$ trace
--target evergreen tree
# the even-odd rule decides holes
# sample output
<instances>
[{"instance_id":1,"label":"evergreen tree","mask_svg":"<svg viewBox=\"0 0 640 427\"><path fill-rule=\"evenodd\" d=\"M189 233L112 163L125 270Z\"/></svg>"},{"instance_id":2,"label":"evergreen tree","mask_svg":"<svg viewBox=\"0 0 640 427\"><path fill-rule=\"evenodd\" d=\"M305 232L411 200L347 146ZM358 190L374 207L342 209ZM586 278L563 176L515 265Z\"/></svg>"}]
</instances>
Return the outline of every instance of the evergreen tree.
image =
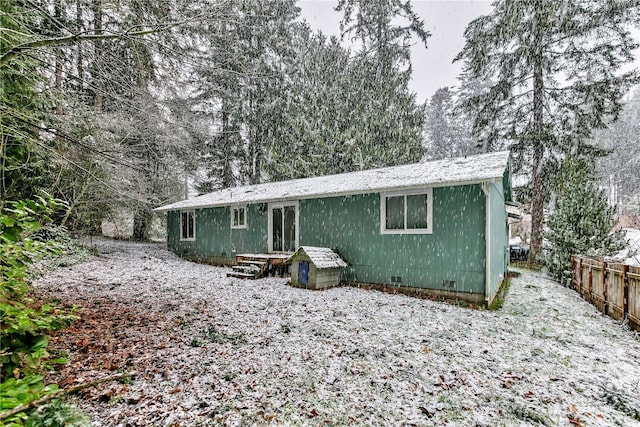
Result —
<instances>
[{"instance_id":1,"label":"evergreen tree","mask_svg":"<svg viewBox=\"0 0 640 427\"><path fill-rule=\"evenodd\" d=\"M430 159L439 159L476 153L478 151L471 137L471 128L468 122L466 113L460 109L454 92L447 87L437 89L426 105L425 142L425 156Z\"/></svg>"},{"instance_id":2,"label":"evergreen tree","mask_svg":"<svg viewBox=\"0 0 640 427\"><path fill-rule=\"evenodd\" d=\"M609 155L601 159L598 163L600 173L603 178L602 186L608 189L608 197L610 202L618 205L622 214L640 215L640 87L637 87L627 101L618 121L609 128L595 133L592 139L593 143L611 151Z\"/></svg>"},{"instance_id":3,"label":"evergreen tree","mask_svg":"<svg viewBox=\"0 0 640 427\"><path fill-rule=\"evenodd\" d=\"M296 53L285 64L287 79L283 96L274 109L280 111L279 120L269 124L270 135L266 138L267 160L264 166L265 176L272 180L280 180L338 173L419 161L421 154L421 129L424 119L423 109L415 103L415 97L401 84L393 92L388 86L381 88L382 82L373 79L378 62L367 56L352 56L351 51L341 46L337 38L328 38L322 34L312 32L308 26L301 26L295 33L291 43ZM391 106L386 111L381 109L384 104Z\"/></svg>"},{"instance_id":4,"label":"evergreen tree","mask_svg":"<svg viewBox=\"0 0 640 427\"><path fill-rule=\"evenodd\" d=\"M400 71L410 78L411 70L410 52L411 40L415 35L426 47L428 38L432 35L424 27L424 23L413 10L410 0L381 0L377 1L357 0L339 0L336 10L344 13L339 27L344 34L350 34L352 39L362 44L361 53L376 58L376 70L375 77L384 78Z\"/></svg>"},{"instance_id":5,"label":"evergreen tree","mask_svg":"<svg viewBox=\"0 0 640 427\"><path fill-rule=\"evenodd\" d=\"M466 45L455 60L464 60L464 76L473 81L479 81L486 85L484 90L465 99L466 110L475 115L474 133L490 135L492 140L504 141L511 150L517 164L529 165L532 194L532 230L530 259L535 260L540 253L545 189L545 163L549 156L572 152L594 155L601 153L584 143L593 130L606 127L620 113L622 96L633 83L638 81L638 71L620 73L621 67L633 60L633 51L637 46L629 32L629 27L640 15L640 3L636 0L610 1L588 0L583 1L511 0L497 0L492 14L480 17L471 22L465 31Z\"/></svg>"},{"instance_id":6,"label":"evergreen tree","mask_svg":"<svg viewBox=\"0 0 640 427\"><path fill-rule=\"evenodd\" d=\"M5 201L31 198L49 183L48 175L50 142L40 140L40 122L46 115L50 105L50 98L42 94L39 88L44 80L38 70L39 55L17 58L0 65L0 208ZM7 52L14 46L18 45L29 39L28 35L39 21L30 9L16 2L3 2L0 18L0 54Z\"/></svg>"},{"instance_id":7,"label":"evergreen tree","mask_svg":"<svg viewBox=\"0 0 640 427\"><path fill-rule=\"evenodd\" d=\"M564 282L570 275L571 255L578 255L598 257L612 255L624 247L624 236L621 231L613 232L615 208L608 205L604 192L598 188L596 181L592 175L593 162L582 158L570 157L563 161L560 172L554 179L554 188L556 195L554 211L547 220L548 232L544 232L548 243L545 247L544 258L549 271L554 277Z\"/></svg>"},{"instance_id":8,"label":"evergreen tree","mask_svg":"<svg viewBox=\"0 0 640 427\"><path fill-rule=\"evenodd\" d=\"M206 48L207 61L200 61L194 68L194 73L198 78L192 82L197 89L196 96L191 98L192 110L197 114L200 124L209 120L210 132L202 138L204 145L200 150L207 177L199 184L199 190L206 191L233 186L237 184L260 182L266 146L273 135L278 133L282 122L285 75L284 64L290 61L294 54L290 46L291 34L299 24L294 22L300 13L293 0L281 1L232 1L227 4L227 11L234 19L213 22L206 26L193 29L196 40Z\"/></svg>"},{"instance_id":9,"label":"evergreen tree","mask_svg":"<svg viewBox=\"0 0 640 427\"><path fill-rule=\"evenodd\" d=\"M417 37L425 47L430 34L424 27L424 22L414 13L410 1L392 0L375 1L353 0L340 0L335 10L344 12L340 25L344 36L349 35L359 46L356 56L356 78L354 88L362 102L357 105L363 114L359 118L367 124L361 144L356 144L351 140L346 141L353 146L356 164L361 169L414 162L421 158L421 132L424 122L424 106L417 104L414 94L407 88L411 77L410 49L413 37Z\"/></svg>"},{"instance_id":10,"label":"evergreen tree","mask_svg":"<svg viewBox=\"0 0 640 427\"><path fill-rule=\"evenodd\" d=\"M320 33L315 33L305 24L296 29L291 40L291 45L296 55L289 56L284 64L288 82L283 88L283 95L276 107L280 112L280 120L271 127L265 146L268 161L262 166L265 177L270 180L281 180L343 172L354 168L354 156L350 148L361 143L353 141L352 129L363 125L353 118L357 113L357 96L353 83L353 65L348 50L342 47L334 36L329 39Z\"/></svg>"}]
</instances>

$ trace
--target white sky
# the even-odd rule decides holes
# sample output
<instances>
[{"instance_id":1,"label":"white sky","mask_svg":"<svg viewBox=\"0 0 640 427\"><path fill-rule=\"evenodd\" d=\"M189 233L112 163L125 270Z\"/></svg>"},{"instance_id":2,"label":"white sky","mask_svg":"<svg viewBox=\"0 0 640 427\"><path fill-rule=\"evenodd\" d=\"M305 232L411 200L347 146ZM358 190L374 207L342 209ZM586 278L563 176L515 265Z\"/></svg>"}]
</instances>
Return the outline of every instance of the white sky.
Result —
<instances>
[{"instance_id":1,"label":"white sky","mask_svg":"<svg viewBox=\"0 0 640 427\"><path fill-rule=\"evenodd\" d=\"M433 34L428 40L428 49L416 43L412 50L413 77L409 88L417 93L419 102L426 101L439 87L459 85L457 78L461 70L461 63L452 64L453 59L462 49L464 45L464 39L463 34L467 24L480 15L491 13L491 0L413 0L412 4L415 12L425 21L425 27ZM303 17L312 27L330 35L340 35L339 24L342 15L334 10L338 0L302 0L297 3L301 8ZM636 52L636 67L640 62L640 52ZM634 34L640 38L640 30L635 30Z\"/></svg>"},{"instance_id":2,"label":"white sky","mask_svg":"<svg viewBox=\"0 0 640 427\"><path fill-rule=\"evenodd\" d=\"M463 33L468 23L475 18L483 14L488 14L491 10L491 0L414 0L412 3L414 10L425 22L426 29L433 34L428 40L428 49L417 43L412 50L413 77L410 88L418 94L418 101L422 102L429 98L438 88L446 86L458 86L457 77L460 71L460 63L452 64L453 59L462 49L464 45ZM314 29L318 29L327 34L340 35L339 24L342 15L332 9L339 3L335 0L302 0L298 4L301 8L303 17Z\"/></svg>"}]
</instances>

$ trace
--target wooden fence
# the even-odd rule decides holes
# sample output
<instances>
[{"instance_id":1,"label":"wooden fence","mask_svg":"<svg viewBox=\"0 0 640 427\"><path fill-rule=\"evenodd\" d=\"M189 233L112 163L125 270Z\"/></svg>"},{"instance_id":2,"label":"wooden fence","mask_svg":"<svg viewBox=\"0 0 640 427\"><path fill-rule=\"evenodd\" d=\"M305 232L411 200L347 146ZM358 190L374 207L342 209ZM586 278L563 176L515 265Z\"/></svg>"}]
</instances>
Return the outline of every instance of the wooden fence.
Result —
<instances>
[{"instance_id":1,"label":"wooden fence","mask_svg":"<svg viewBox=\"0 0 640 427\"><path fill-rule=\"evenodd\" d=\"M572 256L571 275L571 287L594 305L602 312L618 320L627 318L632 328L640 331L640 267L617 263L611 263L578 256Z\"/></svg>"}]
</instances>

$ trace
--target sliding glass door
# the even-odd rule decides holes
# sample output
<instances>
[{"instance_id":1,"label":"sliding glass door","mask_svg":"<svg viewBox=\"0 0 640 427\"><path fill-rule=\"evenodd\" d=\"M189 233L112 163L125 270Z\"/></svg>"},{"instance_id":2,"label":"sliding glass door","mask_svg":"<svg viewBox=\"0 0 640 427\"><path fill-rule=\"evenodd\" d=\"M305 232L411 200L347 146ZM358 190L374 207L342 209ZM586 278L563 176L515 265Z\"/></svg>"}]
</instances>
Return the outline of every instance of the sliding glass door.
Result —
<instances>
[{"instance_id":1,"label":"sliding glass door","mask_svg":"<svg viewBox=\"0 0 640 427\"><path fill-rule=\"evenodd\" d=\"M298 244L297 207L298 208L297 202L290 202L292 203L274 204L269 204L269 252L294 252Z\"/></svg>"}]
</instances>

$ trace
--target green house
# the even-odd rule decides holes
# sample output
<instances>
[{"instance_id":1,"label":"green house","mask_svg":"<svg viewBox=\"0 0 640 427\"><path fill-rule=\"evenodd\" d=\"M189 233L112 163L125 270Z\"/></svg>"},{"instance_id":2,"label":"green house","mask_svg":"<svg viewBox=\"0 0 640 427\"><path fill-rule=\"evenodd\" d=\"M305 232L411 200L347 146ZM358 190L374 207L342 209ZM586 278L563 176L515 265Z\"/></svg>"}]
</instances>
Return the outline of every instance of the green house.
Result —
<instances>
[{"instance_id":1,"label":"green house","mask_svg":"<svg viewBox=\"0 0 640 427\"><path fill-rule=\"evenodd\" d=\"M232 265L239 254L292 254L301 246L328 247L339 253L350 264L342 271L342 281L419 290L432 294L481 302L493 299L506 273L508 258L508 240L506 203L511 200L508 151L333 175L229 188L161 207L155 210L167 213L167 245L170 250L185 258L217 264Z\"/></svg>"}]
</instances>

